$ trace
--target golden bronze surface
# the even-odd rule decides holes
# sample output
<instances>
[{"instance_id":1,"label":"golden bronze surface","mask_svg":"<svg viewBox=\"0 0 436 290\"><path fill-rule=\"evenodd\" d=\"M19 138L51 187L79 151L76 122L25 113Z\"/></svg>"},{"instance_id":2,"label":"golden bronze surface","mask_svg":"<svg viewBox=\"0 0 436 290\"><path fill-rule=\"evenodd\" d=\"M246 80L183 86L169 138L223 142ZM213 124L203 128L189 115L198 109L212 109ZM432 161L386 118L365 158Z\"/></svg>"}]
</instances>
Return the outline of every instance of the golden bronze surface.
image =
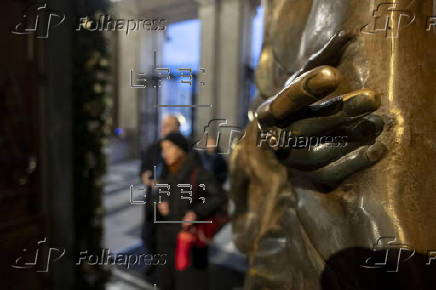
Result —
<instances>
[{"instance_id":1,"label":"golden bronze surface","mask_svg":"<svg viewBox=\"0 0 436 290\"><path fill-rule=\"evenodd\" d=\"M231 157L232 175L232 197L236 205L234 220L234 235L237 246L248 255L250 268L244 289L395 289L382 287L392 284L397 289L434 289L431 276L436 276L434 265L425 265L429 261L429 251L436 251L436 203L433 198L436 179L432 169L436 163L436 27L429 27L429 17L436 13L436 3L430 0L415 1L407 0L387 1L280 0L267 2L265 43L270 47L261 58L257 83L262 95L269 97L257 110L257 119L248 125L246 137L237 145ZM300 136L331 134L336 130L349 137L348 147L337 149L320 145L312 151L290 148L275 150L258 145L260 131L277 127L287 129ZM332 90L321 90L320 96L329 101L316 106L320 101L301 87L299 82L308 80L298 72L311 71L322 65L336 66L341 77ZM384 248L394 245L407 248L413 257L408 261L400 256L398 272L381 269L370 269L372 248L377 241ZM294 74L287 82L266 72L265 66L280 67L286 76ZM341 52L332 43L341 39L341 31L354 36ZM316 82L314 88L323 88L322 82ZM336 54L339 59L331 60Z\"/></svg>"}]
</instances>

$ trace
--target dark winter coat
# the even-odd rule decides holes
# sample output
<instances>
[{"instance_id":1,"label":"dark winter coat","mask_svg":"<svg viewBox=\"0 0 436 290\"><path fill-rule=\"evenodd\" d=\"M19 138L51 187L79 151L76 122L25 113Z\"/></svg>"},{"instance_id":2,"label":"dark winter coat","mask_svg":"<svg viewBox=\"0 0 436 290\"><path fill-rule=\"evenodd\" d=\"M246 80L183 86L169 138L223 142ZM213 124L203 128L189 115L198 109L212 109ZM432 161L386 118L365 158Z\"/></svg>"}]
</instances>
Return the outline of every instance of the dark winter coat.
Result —
<instances>
[{"instance_id":1,"label":"dark winter coat","mask_svg":"<svg viewBox=\"0 0 436 290\"><path fill-rule=\"evenodd\" d=\"M156 220L163 221L182 221L186 213L190 210L195 212L198 220L205 220L211 217L215 212L221 208L226 199L220 185L215 178L213 174L202 167L197 156L193 152L186 157L180 168L175 174L164 172L158 181L160 185L155 188L161 188L160 191L155 191L155 201L158 202L158 196L161 195L161 200L169 202L169 214L165 216L160 215L157 210ZM180 231L181 227L181 223L163 223L158 225L157 236L158 242L170 239ZM182 191L189 191L189 185L192 185L192 196L188 192L183 193ZM164 185L170 185L169 196L166 194L167 189ZM191 197L192 201L185 199L181 197ZM202 198L206 198L204 204Z\"/></svg>"}]
</instances>

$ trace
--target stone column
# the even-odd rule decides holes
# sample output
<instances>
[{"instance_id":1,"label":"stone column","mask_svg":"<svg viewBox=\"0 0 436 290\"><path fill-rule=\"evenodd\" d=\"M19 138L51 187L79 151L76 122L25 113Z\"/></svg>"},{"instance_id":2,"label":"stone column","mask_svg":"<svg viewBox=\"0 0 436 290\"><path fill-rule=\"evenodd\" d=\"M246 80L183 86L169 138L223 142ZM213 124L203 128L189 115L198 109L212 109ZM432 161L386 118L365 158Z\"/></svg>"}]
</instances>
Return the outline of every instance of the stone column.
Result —
<instances>
[{"instance_id":1,"label":"stone column","mask_svg":"<svg viewBox=\"0 0 436 290\"><path fill-rule=\"evenodd\" d=\"M207 70L200 81L206 82L206 86L200 86L198 104L213 104L212 109L202 108L197 109L197 118L195 126L197 135L202 133L204 127L213 119L227 119L229 125L242 126L242 118L240 111L243 94L245 65L249 62L251 27L251 22L255 12L255 6L253 1L231 0L216 1L212 0L197 0L199 4L199 17L202 25L201 50L201 66Z\"/></svg>"},{"instance_id":2,"label":"stone column","mask_svg":"<svg viewBox=\"0 0 436 290\"><path fill-rule=\"evenodd\" d=\"M223 117L228 119L229 124L242 126L242 118L240 111L243 97L245 67L249 62L250 51L249 47L251 36L251 22L255 12L254 8L251 1L235 0L222 0L220 10L220 22L219 41L220 49L218 53L220 68L218 80L218 110L217 115L221 118Z\"/></svg>"},{"instance_id":3,"label":"stone column","mask_svg":"<svg viewBox=\"0 0 436 290\"><path fill-rule=\"evenodd\" d=\"M199 90L197 100L197 104L212 104L211 108L204 107L200 108L196 108L196 120L194 125L195 137L202 135L203 127L207 125L210 120L217 118L217 86L218 70L219 72L218 61L219 42L218 36L219 26L218 17L219 9L218 1L214 0L197 0L199 7L198 15L201 22L201 61L200 66L206 70L205 74L201 74L199 81L205 82L205 86L198 85Z\"/></svg>"},{"instance_id":4,"label":"stone column","mask_svg":"<svg viewBox=\"0 0 436 290\"><path fill-rule=\"evenodd\" d=\"M117 41L115 54L117 54L116 63L116 75L113 77L117 80L116 91L116 99L115 106L117 106L115 119L117 122L116 126L123 129L125 134L123 138L115 142L112 146L114 151L110 154L116 154L121 159L137 156L138 151L138 135L139 113L138 93L139 89L133 89L130 85L130 70L133 70L132 76L140 72L140 55L141 31L132 31L127 34L124 30L113 32L117 34L116 41ZM134 19L143 18L137 15L139 10L137 4L130 6L121 3L113 7L113 15L118 19Z\"/></svg>"}]
</instances>

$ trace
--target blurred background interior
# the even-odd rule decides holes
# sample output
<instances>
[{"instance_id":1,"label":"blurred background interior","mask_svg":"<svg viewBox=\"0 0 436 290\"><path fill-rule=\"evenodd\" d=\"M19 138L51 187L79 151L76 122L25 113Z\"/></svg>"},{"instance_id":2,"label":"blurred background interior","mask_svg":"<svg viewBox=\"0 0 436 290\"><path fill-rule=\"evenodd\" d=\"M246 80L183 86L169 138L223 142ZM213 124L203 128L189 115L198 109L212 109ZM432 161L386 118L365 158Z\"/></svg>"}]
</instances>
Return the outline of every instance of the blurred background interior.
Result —
<instances>
[{"instance_id":1,"label":"blurred background interior","mask_svg":"<svg viewBox=\"0 0 436 290\"><path fill-rule=\"evenodd\" d=\"M105 247L113 253L140 253L144 251L141 238L144 206L130 204L130 185L141 185L139 170L141 152L159 138L160 124L167 115L176 115L181 124L181 131L189 140L198 140L211 119L226 119L229 125L242 128L247 124L249 104L255 97L254 71L261 51L263 32L263 11L260 0L140 0L85 1L53 0L46 2L48 8L66 14L65 23L51 29L47 38L38 38L35 34L22 35L12 34L10 29L23 19L23 11L34 2L6 0L3 4L0 83L1 131L0 231L1 271L8 289L155 289L153 279L146 276L144 267L125 268L105 265L76 265L78 252L85 250L97 254ZM213 289L242 289L244 270L244 258L236 250L230 240L231 229L227 224L215 238L215 254L211 255ZM101 15L109 15L115 19L161 19L165 29L125 31L76 31L80 18L86 16L97 19ZM47 271L11 268L17 257L23 257L23 248L29 253L41 248L40 255L50 257L52 247L66 250L61 260L51 263Z\"/></svg>"}]
</instances>

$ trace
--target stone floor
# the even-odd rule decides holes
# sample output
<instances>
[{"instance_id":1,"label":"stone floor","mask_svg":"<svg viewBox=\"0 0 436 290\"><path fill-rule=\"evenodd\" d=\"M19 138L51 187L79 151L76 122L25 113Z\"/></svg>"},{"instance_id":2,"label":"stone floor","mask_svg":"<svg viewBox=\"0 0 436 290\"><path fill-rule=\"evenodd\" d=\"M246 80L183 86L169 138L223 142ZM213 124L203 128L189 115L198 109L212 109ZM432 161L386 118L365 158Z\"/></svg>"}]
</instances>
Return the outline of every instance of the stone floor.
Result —
<instances>
[{"instance_id":1,"label":"stone floor","mask_svg":"<svg viewBox=\"0 0 436 290\"><path fill-rule=\"evenodd\" d=\"M138 173L139 163L138 159L125 162L117 163L109 166L107 174L105 178L105 189L104 204L106 213L105 224L105 228L104 247L109 249L113 253L118 253L122 252L127 248L141 243L140 235L142 219L142 214L143 206L139 205L132 205L130 202L130 185L138 185L140 181Z\"/></svg>"},{"instance_id":2,"label":"stone floor","mask_svg":"<svg viewBox=\"0 0 436 290\"><path fill-rule=\"evenodd\" d=\"M105 218L105 224L104 247L114 254L126 252L129 248L138 246L142 243L140 237L142 218L142 205L132 205L130 202L130 185L138 185L140 181L138 176L139 160L132 160L110 165L104 180L105 186L104 204L106 213ZM107 285L107 290L135 290L140 289L151 290L156 288L139 277L131 273L121 270L116 267L112 267L112 279Z\"/></svg>"}]
</instances>

